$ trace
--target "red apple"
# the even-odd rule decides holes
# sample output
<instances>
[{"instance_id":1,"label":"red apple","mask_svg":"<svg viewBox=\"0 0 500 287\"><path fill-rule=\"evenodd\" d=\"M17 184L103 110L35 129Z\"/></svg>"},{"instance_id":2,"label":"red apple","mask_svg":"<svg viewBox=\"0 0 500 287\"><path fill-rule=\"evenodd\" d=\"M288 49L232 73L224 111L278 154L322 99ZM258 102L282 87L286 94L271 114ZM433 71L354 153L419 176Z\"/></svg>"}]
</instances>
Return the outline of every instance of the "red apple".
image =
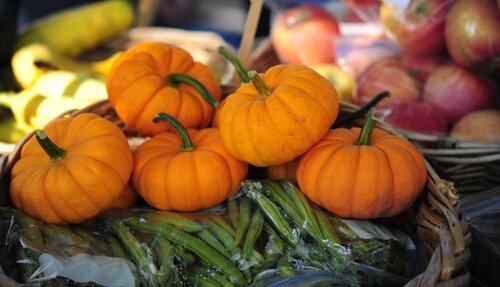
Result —
<instances>
[{"instance_id":1,"label":"red apple","mask_svg":"<svg viewBox=\"0 0 500 287\"><path fill-rule=\"evenodd\" d=\"M390 97L384 99L376 105L380 107L388 107L392 101L417 101L420 96L420 90L417 82L404 68L395 58L388 58L377 62L366 69L357 80L358 88L358 104L364 105L365 104L378 94L384 91L390 92Z\"/></svg>"},{"instance_id":2,"label":"red apple","mask_svg":"<svg viewBox=\"0 0 500 287\"><path fill-rule=\"evenodd\" d=\"M304 4L287 9L278 15L272 26L270 36L273 46L278 57L282 63L310 65L322 63L332 63L336 61L335 52L335 40L340 35L338 23L334 16L321 6L310 4Z\"/></svg>"},{"instance_id":3,"label":"red apple","mask_svg":"<svg viewBox=\"0 0 500 287\"><path fill-rule=\"evenodd\" d=\"M500 144L500 111L491 109L486 110L481 110L470 113L460 119L452 128L448 137L462 140L478 142L495 143Z\"/></svg>"},{"instance_id":4,"label":"red apple","mask_svg":"<svg viewBox=\"0 0 500 287\"><path fill-rule=\"evenodd\" d=\"M380 19L388 37L402 47L407 53L414 54L434 54L446 49L443 32L445 19L453 0L410 0L407 6L403 8L388 1L383 2L380 8Z\"/></svg>"},{"instance_id":5,"label":"red apple","mask_svg":"<svg viewBox=\"0 0 500 287\"><path fill-rule=\"evenodd\" d=\"M452 124L456 123L459 119L471 112L482 109L493 107L496 101L494 93L489 83L467 70L455 64L445 64L435 69L429 76L424 86L424 98L437 108L448 120Z\"/></svg>"},{"instance_id":6,"label":"red apple","mask_svg":"<svg viewBox=\"0 0 500 287\"><path fill-rule=\"evenodd\" d=\"M446 18L444 34L448 51L454 61L459 64L466 67L472 67L480 63L491 59L500 56L500 12L494 0L458 0L453 5L449 13Z\"/></svg>"},{"instance_id":7,"label":"red apple","mask_svg":"<svg viewBox=\"0 0 500 287\"><path fill-rule=\"evenodd\" d=\"M379 0L343 0L344 3L351 6L357 7L374 6L380 4L381 1Z\"/></svg>"},{"instance_id":8,"label":"red apple","mask_svg":"<svg viewBox=\"0 0 500 287\"><path fill-rule=\"evenodd\" d=\"M432 71L439 66L449 61L449 60L444 57L440 55L427 55L429 56L419 55L405 54L401 56L400 60L404 68L414 77L422 83L424 83L427 78Z\"/></svg>"},{"instance_id":9,"label":"red apple","mask_svg":"<svg viewBox=\"0 0 500 287\"><path fill-rule=\"evenodd\" d=\"M446 118L441 114L430 104L424 101L405 102L399 101L393 101L385 113L383 113L382 119L395 128L427 134L438 135L446 135L448 131L448 124Z\"/></svg>"}]
</instances>

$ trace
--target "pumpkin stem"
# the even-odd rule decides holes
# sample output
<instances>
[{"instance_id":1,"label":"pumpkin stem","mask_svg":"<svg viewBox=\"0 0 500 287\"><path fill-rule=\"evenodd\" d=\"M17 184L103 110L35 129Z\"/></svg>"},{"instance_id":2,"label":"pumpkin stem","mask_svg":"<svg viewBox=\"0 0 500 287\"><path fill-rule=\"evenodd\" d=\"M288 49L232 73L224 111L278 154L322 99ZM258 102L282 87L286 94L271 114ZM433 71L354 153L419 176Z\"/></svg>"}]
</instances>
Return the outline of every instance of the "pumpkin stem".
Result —
<instances>
[{"instance_id":1,"label":"pumpkin stem","mask_svg":"<svg viewBox=\"0 0 500 287\"><path fill-rule=\"evenodd\" d=\"M47 154L52 162L56 162L64 158L66 154L65 150L59 147L52 141L50 139L43 130L37 130L36 132L35 130L35 135L36 139L40 145Z\"/></svg>"},{"instance_id":2,"label":"pumpkin stem","mask_svg":"<svg viewBox=\"0 0 500 287\"><path fill-rule=\"evenodd\" d=\"M357 118L362 116L367 113L370 109L374 107L383 99L390 96L390 93L386 91L380 93L370 101L364 106L354 112L343 117L334 122L334 124L329 128L334 129L340 127L344 125L348 124Z\"/></svg>"},{"instance_id":3,"label":"pumpkin stem","mask_svg":"<svg viewBox=\"0 0 500 287\"><path fill-rule=\"evenodd\" d=\"M195 147L191 140L187 131L185 127L176 119L170 115L165 113L160 112L153 118L153 122L156 123L161 120L166 122L170 124L179 134L182 142L180 148L183 151L190 151L194 149Z\"/></svg>"},{"instance_id":4,"label":"pumpkin stem","mask_svg":"<svg viewBox=\"0 0 500 287\"><path fill-rule=\"evenodd\" d=\"M367 113L367 117L364 123L358 139L356 143L356 145L369 145L371 141L371 136L376 122L374 116L375 112L375 108L371 108Z\"/></svg>"},{"instance_id":5,"label":"pumpkin stem","mask_svg":"<svg viewBox=\"0 0 500 287\"><path fill-rule=\"evenodd\" d=\"M259 75L255 70L248 71L248 75L251 80L253 84L256 88L259 94L259 98L262 99L270 95L271 91L266 85L262 79Z\"/></svg>"},{"instance_id":6,"label":"pumpkin stem","mask_svg":"<svg viewBox=\"0 0 500 287\"><path fill-rule=\"evenodd\" d=\"M250 82L250 79L247 73L247 71L243 66L237 57L234 56L227 48L223 46L219 46L218 49L218 53L225 57L234 67L239 77L242 82L246 83Z\"/></svg>"},{"instance_id":7,"label":"pumpkin stem","mask_svg":"<svg viewBox=\"0 0 500 287\"><path fill-rule=\"evenodd\" d=\"M199 81L192 77L184 74L170 74L172 75L168 75L165 79L165 82L170 86L177 87L181 83L185 83L191 86L197 90L202 96L212 107L216 108L218 105L218 101L214 98L212 96L206 87L201 83Z\"/></svg>"}]
</instances>

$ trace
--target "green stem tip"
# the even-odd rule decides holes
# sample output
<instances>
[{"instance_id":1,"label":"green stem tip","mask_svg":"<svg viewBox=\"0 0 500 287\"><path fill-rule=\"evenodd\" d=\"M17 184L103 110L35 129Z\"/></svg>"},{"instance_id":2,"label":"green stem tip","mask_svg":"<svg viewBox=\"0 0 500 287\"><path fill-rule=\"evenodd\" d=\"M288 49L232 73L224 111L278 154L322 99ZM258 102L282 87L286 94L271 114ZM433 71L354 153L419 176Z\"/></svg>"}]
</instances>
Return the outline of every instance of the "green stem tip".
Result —
<instances>
[{"instance_id":1,"label":"green stem tip","mask_svg":"<svg viewBox=\"0 0 500 287\"><path fill-rule=\"evenodd\" d=\"M247 73L248 73L246 69L243 66L237 57L232 54L227 48L223 46L219 46L218 49L218 53L225 57L234 67L239 77L242 82L246 83L250 82L250 78Z\"/></svg>"},{"instance_id":2,"label":"green stem tip","mask_svg":"<svg viewBox=\"0 0 500 287\"><path fill-rule=\"evenodd\" d=\"M367 113L367 117L364 123L358 139L356 143L356 145L369 145L371 141L371 137L376 121L374 117L375 112L375 108L371 108Z\"/></svg>"},{"instance_id":3,"label":"green stem tip","mask_svg":"<svg viewBox=\"0 0 500 287\"><path fill-rule=\"evenodd\" d=\"M200 82L196 79L190 76L183 74L173 74L166 76L165 81L169 86L177 87L181 83L185 83L191 86L197 90L201 95L212 107L216 108L218 105L218 101L213 97L205 86Z\"/></svg>"},{"instance_id":4,"label":"green stem tip","mask_svg":"<svg viewBox=\"0 0 500 287\"><path fill-rule=\"evenodd\" d=\"M182 143L181 144L180 149L183 151L190 151L194 149L195 147L190 138L189 134L184 126L176 119L170 115L165 113L160 112L153 118L153 122L156 123L159 121L164 121L170 124L177 131L181 138Z\"/></svg>"},{"instance_id":5,"label":"green stem tip","mask_svg":"<svg viewBox=\"0 0 500 287\"><path fill-rule=\"evenodd\" d=\"M259 94L259 98L263 99L264 98L270 95L272 91L267 86L263 80L255 70L251 70L247 73L253 84L257 90Z\"/></svg>"},{"instance_id":6,"label":"green stem tip","mask_svg":"<svg viewBox=\"0 0 500 287\"><path fill-rule=\"evenodd\" d=\"M40 145L47 154L51 160L52 162L56 162L64 158L66 154L65 150L57 146L46 134L43 130L37 130L36 132L35 130L35 135L36 139Z\"/></svg>"}]
</instances>

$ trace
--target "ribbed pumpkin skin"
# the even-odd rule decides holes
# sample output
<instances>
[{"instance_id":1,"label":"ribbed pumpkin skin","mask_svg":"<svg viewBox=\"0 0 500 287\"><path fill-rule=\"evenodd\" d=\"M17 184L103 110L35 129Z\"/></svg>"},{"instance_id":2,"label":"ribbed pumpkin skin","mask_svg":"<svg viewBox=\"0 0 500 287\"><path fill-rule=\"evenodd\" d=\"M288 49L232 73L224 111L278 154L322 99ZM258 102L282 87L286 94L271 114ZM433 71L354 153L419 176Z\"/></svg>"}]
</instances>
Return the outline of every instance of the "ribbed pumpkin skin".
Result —
<instances>
[{"instance_id":1,"label":"ribbed pumpkin skin","mask_svg":"<svg viewBox=\"0 0 500 287\"><path fill-rule=\"evenodd\" d=\"M304 66L294 65L276 65L267 70L265 74L259 74L272 93L264 98L259 98L257 88L251 83L243 84L236 92L225 98L224 104L219 107L217 118L217 124L220 129L223 142L227 149L237 158L256 166L263 167L285 163L304 153L324 136L338 115L339 107L338 96L332 84L325 78L313 70Z\"/></svg>"},{"instance_id":2,"label":"ribbed pumpkin skin","mask_svg":"<svg viewBox=\"0 0 500 287\"><path fill-rule=\"evenodd\" d=\"M297 181L296 174L297 168L300 158L301 157L299 157L283 164L278 165L274 165L267 167L267 172L269 179L276 180L287 180L296 183Z\"/></svg>"},{"instance_id":3,"label":"ribbed pumpkin skin","mask_svg":"<svg viewBox=\"0 0 500 287\"><path fill-rule=\"evenodd\" d=\"M180 151L181 139L177 133L161 133L140 145L134 152L134 159L133 182L134 186L141 196L151 205L160 210L189 211L194 211L215 206L223 201L236 192L242 179L246 177L248 169L248 164L236 159L227 151L222 143L218 129L210 128L201 130L189 129L188 133L195 147L192 151Z\"/></svg>"},{"instance_id":4,"label":"ribbed pumpkin skin","mask_svg":"<svg viewBox=\"0 0 500 287\"><path fill-rule=\"evenodd\" d=\"M161 42L145 42L137 45L129 49L115 61L107 78L107 89L109 101L126 125L144 135L151 136L164 131L172 131L171 126L164 122L156 124L152 122L152 118L159 112L164 112L170 114L180 121L187 128L201 128L209 126L213 117L214 109L200 94L196 89L189 85L182 83L177 87L173 87L166 84L165 79L168 75L181 73L192 77L199 81L211 94L216 100L220 100L221 96L220 85L207 66L198 62L194 62L192 56L181 48Z\"/></svg>"},{"instance_id":5,"label":"ribbed pumpkin skin","mask_svg":"<svg viewBox=\"0 0 500 287\"><path fill-rule=\"evenodd\" d=\"M21 209L26 213L45 222L58 224L79 223L96 215L110 206L120 195L129 180L132 171L133 161L132 152L122 131L113 123L94 114L82 114L73 118L67 117L53 120L46 126L44 130L48 137L58 146L67 151L64 158L56 162L52 162L47 154L36 140L34 136L27 141L21 150L21 157L13 166L10 188L11 198L15 207Z\"/></svg>"},{"instance_id":6,"label":"ribbed pumpkin skin","mask_svg":"<svg viewBox=\"0 0 500 287\"><path fill-rule=\"evenodd\" d=\"M388 133L379 129L373 131L370 145L355 145L360 133L360 128L340 129L330 130L323 139L302 156L297 169L297 176L299 187L313 202L342 217L366 219L370 218L389 217L400 213L409 207L415 200L423 189L426 182L426 166L422 155L414 146L404 139Z\"/></svg>"}]
</instances>

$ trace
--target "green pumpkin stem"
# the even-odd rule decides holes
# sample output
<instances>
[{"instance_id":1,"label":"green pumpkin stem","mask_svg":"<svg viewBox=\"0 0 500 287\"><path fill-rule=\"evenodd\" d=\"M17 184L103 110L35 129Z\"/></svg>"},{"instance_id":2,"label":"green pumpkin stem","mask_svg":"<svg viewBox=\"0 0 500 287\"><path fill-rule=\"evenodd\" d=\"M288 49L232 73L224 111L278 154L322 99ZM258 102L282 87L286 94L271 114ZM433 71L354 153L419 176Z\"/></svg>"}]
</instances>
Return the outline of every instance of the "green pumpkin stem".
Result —
<instances>
[{"instance_id":1,"label":"green pumpkin stem","mask_svg":"<svg viewBox=\"0 0 500 287\"><path fill-rule=\"evenodd\" d=\"M367 113L367 117L364 123L358 139L356 143L356 145L369 145L371 142L371 138L376 122L375 118L374 117L375 112L375 108L371 108Z\"/></svg>"},{"instance_id":2,"label":"green pumpkin stem","mask_svg":"<svg viewBox=\"0 0 500 287\"><path fill-rule=\"evenodd\" d=\"M239 77L242 82L246 83L250 82L250 79L247 73L248 73L246 69L243 66L237 57L232 54L227 48L223 46L219 46L218 49L218 53L225 57L234 67Z\"/></svg>"},{"instance_id":3,"label":"green pumpkin stem","mask_svg":"<svg viewBox=\"0 0 500 287\"><path fill-rule=\"evenodd\" d=\"M265 83L259 75L255 70L248 71L248 75L259 94L259 98L262 99L270 95L271 94L271 90L267 87Z\"/></svg>"},{"instance_id":4,"label":"green pumpkin stem","mask_svg":"<svg viewBox=\"0 0 500 287\"><path fill-rule=\"evenodd\" d=\"M190 151L194 149L195 147L191 140L189 135L185 127L176 119L170 115L165 113L160 112L153 118L153 122L156 123L161 120L166 122L170 124L177 131L180 136L182 142L180 148L183 151Z\"/></svg>"},{"instance_id":5,"label":"green pumpkin stem","mask_svg":"<svg viewBox=\"0 0 500 287\"><path fill-rule=\"evenodd\" d=\"M181 83L185 83L191 86L197 90L202 96L212 107L216 108L218 105L218 101L214 98L212 96L206 87L201 83L199 81L192 77L184 74L171 74L171 75L166 76L165 81L169 86L176 87Z\"/></svg>"},{"instance_id":6,"label":"green pumpkin stem","mask_svg":"<svg viewBox=\"0 0 500 287\"><path fill-rule=\"evenodd\" d=\"M51 140L50 139L43 130L37 130L36 132L35 130L35 135L36 139L40 145L47 154L52 162L56 162L64 158L66 154L65 150L59 147Z\"/></svg>"}]
</instances>

